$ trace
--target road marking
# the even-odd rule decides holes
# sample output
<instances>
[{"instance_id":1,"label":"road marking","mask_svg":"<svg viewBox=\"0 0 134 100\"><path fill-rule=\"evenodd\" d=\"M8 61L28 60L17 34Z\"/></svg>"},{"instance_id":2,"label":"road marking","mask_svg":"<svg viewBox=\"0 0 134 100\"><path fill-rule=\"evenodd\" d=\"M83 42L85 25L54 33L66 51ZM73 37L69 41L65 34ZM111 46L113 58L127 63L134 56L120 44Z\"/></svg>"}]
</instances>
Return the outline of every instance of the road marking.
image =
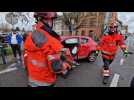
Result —
<instances>
[{"instance_id":1,"label":"road marking","mask_svg":"<svg viewBox=\"0 0 134 100\"><path fill-rule=\"evenodd\" d=\"M0 74L3 74L9 72L16 70L17 70L17 67L13 67L15 68L8 68L2 71L0 71Z\"/></svg>"},{"instance_id":2,"label":"road marking","mask_svg":"<svg viewBox=\"0 0 134 100\"><path fill-rule=\"evenodd\" d=\"M15 63L14 63L10 65L6 68L11 68L15 66L17 64Z\"/></svg>"},{"instance_id":3,"label":"road marking","mask_svg":"<svg viewBox=\"0 0 134 100\"><path fill-rule=\"evenodd\" d=\"M110 85L110 87L117 87L119 78L120 75L118 74L114 74L114 76Z\"/></svg>"}]
</instances>

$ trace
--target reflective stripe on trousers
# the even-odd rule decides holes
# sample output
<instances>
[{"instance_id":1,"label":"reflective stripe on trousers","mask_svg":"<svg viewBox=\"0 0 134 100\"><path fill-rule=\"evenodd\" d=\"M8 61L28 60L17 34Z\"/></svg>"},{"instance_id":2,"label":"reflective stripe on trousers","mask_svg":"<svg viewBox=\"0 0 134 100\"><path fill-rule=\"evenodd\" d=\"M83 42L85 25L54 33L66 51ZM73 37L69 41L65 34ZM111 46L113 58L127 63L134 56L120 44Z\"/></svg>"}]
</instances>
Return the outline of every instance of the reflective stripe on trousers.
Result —
<instances>
[{"instance_id":1,"label":"reflective stripe on trousers","mask_svg":"<svg viewBox=\"0 0 134 100\"><path fill-rule=\"evenodd\" d=\"M103 76L110 76L110 71L108 70L103 70Z\"/></svg>"}]
</instances>

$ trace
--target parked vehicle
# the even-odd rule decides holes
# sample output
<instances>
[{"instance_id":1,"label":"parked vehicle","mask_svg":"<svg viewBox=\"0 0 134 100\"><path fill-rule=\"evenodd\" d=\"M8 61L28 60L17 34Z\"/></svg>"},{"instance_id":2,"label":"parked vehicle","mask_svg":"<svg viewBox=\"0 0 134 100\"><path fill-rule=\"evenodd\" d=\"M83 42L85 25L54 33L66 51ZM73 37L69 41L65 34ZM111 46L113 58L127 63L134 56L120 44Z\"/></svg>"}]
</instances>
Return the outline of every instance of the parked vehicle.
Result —
<instances>
[{"instance_id":1,"label":"parked vehicle","mask_svg":"<svg viewBox=\"0 0 134 100\"><path fill-rule=\"evenodd\" d=\"M61 43L63 44L65 48L69 48L73 56L73 51L76 51L76 55L75 56L76 60L82 59L86 59L84 58L88 59L89 62L93 62L95 61L97 57L95 51L96 53L96 48L97 44L93 39L87 36L63 36L65 37L61 37Z\"/></svg>"}]
</instances>

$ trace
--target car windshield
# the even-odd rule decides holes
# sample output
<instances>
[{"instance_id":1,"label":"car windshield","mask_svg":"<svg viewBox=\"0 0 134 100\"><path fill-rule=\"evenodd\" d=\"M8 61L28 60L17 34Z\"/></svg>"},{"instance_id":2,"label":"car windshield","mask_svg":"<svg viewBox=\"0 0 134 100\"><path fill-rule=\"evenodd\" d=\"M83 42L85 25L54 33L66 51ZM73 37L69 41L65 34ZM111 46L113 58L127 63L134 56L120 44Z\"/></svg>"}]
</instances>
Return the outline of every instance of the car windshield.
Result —
<instances>
[{"instance_id":1,"label":"car windshield","mask_svg":"<svg viewBox=\"0 0 134 100\"><path fill-rule=\"evenodd\" d=\"M78 42L78 38L71 38L64 41L66 42L64 43L69 44L77 44Z\"/></svg>"}]
</instances>

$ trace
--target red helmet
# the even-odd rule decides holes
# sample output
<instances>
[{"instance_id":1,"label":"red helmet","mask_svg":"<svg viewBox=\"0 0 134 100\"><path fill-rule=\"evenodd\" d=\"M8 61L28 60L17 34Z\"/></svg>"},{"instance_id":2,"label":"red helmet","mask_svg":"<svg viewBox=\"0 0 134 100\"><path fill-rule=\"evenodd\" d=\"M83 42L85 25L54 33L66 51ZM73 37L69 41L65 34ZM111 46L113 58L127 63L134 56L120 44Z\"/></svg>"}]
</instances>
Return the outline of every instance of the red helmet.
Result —
<instances>
[{"instance_id":1,"label":"red helmet","mask_svg":"<svg viewBox=\"0 0 134 100\"><path fill-rule=\"evenodd\" d=\"M55 12L35 12L34 15L35 19L36 18L40 17L47 20L49 19L53 19L57 18L57 13Z\"/></svg>"},{"instance_id":2,"label":"red helmet","mask_svg":"<svg viewBox=\"0 0 134 100\"><path fill-rule=\"evenodd\" d=\"M109 27L118 27L117 23L110 23Z\"/></svg>"},{"instance_id":3,"label":"red helmet","mask_svg":"<svg viewBox=\"0 0 134 100\"><path fill-rule=\"evenodd\" d=\"M118 31L118 27L117 23L110 23L109 26L109 34L117 33Z\"/></svg>"}]
</instances>

